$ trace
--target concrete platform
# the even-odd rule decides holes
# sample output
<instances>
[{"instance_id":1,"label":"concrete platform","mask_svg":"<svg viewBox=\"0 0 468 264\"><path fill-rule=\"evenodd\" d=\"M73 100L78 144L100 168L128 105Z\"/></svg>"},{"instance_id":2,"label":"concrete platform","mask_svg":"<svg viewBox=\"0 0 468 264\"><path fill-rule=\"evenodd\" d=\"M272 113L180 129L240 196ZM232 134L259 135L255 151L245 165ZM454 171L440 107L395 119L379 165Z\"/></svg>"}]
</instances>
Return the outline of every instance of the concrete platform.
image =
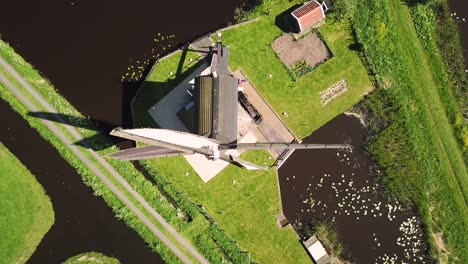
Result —
<instances>
[{"instance_id":1,"label":"concrete platform","mask_svg":"<svg viewBox=\"0 0 468 264\"><path fill-rule=\"evenodd\" d=\"M205 183L213 178L227 166L230 164L222 160L216 160L216 161L208 159L206 156L199 154L193 154L195 155L184 156L189 163ZM240 143L254 143L258 140L253 133L249 133L241 138ZM242 152L235 150L229 150L224 153L238 157Z\"/></svg>"}]
</instances>

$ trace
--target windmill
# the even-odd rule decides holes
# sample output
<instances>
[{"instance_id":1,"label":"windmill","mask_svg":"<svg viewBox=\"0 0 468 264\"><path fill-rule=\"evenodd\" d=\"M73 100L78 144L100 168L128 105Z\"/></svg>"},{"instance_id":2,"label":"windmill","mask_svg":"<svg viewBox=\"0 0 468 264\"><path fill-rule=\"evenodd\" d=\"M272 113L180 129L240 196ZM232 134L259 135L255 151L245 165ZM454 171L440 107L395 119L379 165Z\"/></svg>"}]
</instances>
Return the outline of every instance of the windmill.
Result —
<instances>
[{"instance_id":1,"label":"windmill","mask_svg":"<svg viewBox=\"0 0 468 264\"><path fill-rule=\"evenodd\" d=\"M245 168L250 170L263 169L267 169L266 167L258 165L226 153L229 149L246 150L273 149L351 149L351 146L346 144L310 144L288 143L234 143L224 144L214 139L189 133L165 129L154 129L150 128L134 129L128 129L116 128L110 132L111 135L147 144L147 146L133 148L124 150L108 155L108 157L127 161L175 156L201 154L212 160L222 160Z\"/></svg>"},{"instance_id":2,"label":"windmill","mask_svg":"<svg viewBox=\"0 0 468 264\"><path fill-rule=\"evenodd\" d=\"M166 129L143 128L131 129L116 128L109 134L148 145L124 150L108 155L108 157L123 160L136 160L176 156L201 154L212 160L222 160L249 169L268 169L230 154L227 150L285 149L350 149L350 145L342 144L309 144L287 143L238 143L238 79L231 75L227 63L229 52L228 48L222 45L221 33L219 33L215 52L213 52L210 68L210 75L198 76L194 78L194 101L197 111L195 134Z\"/></svg>"}]
</instances>

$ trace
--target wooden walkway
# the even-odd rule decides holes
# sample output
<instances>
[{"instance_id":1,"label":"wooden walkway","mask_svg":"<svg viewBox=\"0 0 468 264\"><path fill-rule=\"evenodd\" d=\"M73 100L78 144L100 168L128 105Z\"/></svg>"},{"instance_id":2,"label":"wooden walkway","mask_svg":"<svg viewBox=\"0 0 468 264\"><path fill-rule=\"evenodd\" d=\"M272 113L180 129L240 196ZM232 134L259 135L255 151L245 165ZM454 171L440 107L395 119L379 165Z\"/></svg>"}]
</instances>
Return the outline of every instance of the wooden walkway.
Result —
<instances>
[{"instance_id":1,"label":"wooden walkway","mask_svg":"<svg viewBox=\"0 0 468 264\"><path fill-rule=\"evenodd\" d=\"M242 84L244 94L246 94L249 101L253 106L262 116L263 120L261 124L257 126L257 129L267 142L288 142L299 141L277 114L261 95L251 82L247 81ZM284 150L269 150L270 154L275 158L289 156ZM237 70L232 74L237 78L242 80L243 79L248 80L245 74L241 70Z\"/></svg>"}]
</instances>

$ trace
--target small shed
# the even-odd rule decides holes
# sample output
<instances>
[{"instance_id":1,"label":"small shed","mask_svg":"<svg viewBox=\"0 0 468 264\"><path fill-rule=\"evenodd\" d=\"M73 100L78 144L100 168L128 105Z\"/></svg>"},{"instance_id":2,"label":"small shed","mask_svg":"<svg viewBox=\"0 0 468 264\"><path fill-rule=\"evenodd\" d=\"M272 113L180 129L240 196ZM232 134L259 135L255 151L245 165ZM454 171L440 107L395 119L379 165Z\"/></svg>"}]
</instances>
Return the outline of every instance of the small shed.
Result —
<instances>
[{"instance_id":1,"label":"small shed","mask_svg":"<svg viewBox=\"0 0 468 264\"><path fill-rule=\"evenodd\" d=\"M303 241L304 246L305 246L315 262L315 263L320 264L326 264L330 263L330 259L328 254L325 249L321 243L316 237L315 235L314 235L304 242Z\"/></svg>"},{"instance_id":2,"label":"small shed","mask_svg":"<svg viewBox=\"0 0 468 264\"><path fill-rule=\"evenodd\" d=\"M300 7L293 11L291 14L296 22L300 33L301 32L311 27L312 26L316 26L325 19L325 13L328 9L325 3L320 3L316 0L305 3Z\"/></svg>"}]
</instances>

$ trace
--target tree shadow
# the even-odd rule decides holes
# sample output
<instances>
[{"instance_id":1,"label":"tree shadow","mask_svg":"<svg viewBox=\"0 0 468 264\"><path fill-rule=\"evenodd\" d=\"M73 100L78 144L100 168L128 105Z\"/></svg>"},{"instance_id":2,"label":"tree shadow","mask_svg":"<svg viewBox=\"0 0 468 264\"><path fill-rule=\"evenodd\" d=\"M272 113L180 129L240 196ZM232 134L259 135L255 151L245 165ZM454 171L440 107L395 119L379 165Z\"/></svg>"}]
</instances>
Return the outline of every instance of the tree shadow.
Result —
<instances>
[{"instance_id":1,"label":"tree shadow","mask_svg":"<svg viewBox=\"0 0 468 264\"><path fill-rule=\"evenodd\" d=\"M295 5L286 10L275 17L275 25L281 30L286 33L299 33L300 31L298 26L296 22L291 14L290 13L302 5L300 4L295 4Z\"/></svg>"},{"instance_id":2,"label":"tree shadow","mask_svg":"<svg viewBox=\"0 0 468 264\"><path fill-rule=\"evenodd\" d=\"M349 45L348 46L349 50L352 50L358 52L362 52L363 50L363 45L360 43L354 42L356 43L353 43Z\"/></svg>"},{"instance_id":3,"label":"tree shadow","mask_svg":"<svg viewBox=\"0 0 468 264\"><path fill-rule=\"evenodd\" d=\"M92 136L84 138L80 140L73 143L75 145L81 146L81 147L93 149L94 151L98 151L109 148L114 145L123 145L127 140L120 138L116 137L112 137L112 141L108 135L111 130L118 126L118 125L94 119L88 119L83 117L79 117L60 113L42 112L28 112L28 116L72 126L76 128L82 128L93 131L98 132Z\"/></svg>"}]
</instances>

